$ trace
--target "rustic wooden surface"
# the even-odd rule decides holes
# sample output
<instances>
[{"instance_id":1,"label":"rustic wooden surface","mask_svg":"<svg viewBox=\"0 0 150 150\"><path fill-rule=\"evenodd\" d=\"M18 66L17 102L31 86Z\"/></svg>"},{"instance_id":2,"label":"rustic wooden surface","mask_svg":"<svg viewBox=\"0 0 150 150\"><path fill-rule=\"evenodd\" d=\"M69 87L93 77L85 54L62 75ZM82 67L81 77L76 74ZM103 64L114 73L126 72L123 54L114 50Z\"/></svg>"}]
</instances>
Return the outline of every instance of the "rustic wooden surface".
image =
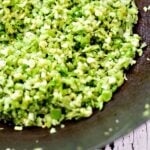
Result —
<instances>
[{"instance_id":1,"label":"rustic wooden surface","mask_svg":"<svg viewBox=\"0 0 150 150\"><path fill-rule=\"evenodd\" d=\"M117 140L113 143L109 145L108 145L104 148L101 150L150 150L150 121L148 121L148 122L144 124L132 132L125 136Z\"/></svg>"}]
</instances>

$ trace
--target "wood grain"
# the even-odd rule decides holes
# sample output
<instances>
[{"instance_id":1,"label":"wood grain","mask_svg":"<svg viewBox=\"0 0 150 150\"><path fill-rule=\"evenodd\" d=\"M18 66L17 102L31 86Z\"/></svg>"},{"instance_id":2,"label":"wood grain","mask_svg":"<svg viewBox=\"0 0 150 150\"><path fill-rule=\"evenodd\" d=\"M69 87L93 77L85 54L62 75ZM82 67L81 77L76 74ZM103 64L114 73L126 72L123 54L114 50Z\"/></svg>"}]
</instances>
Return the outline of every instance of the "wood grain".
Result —
<instances>
[{"instance_id":1,"label":"wood grain","mask_svg":"<svg viewBox=\"0 0 150 150\"><path fill-rule=\"evenodd\" d=\"M132 132L125 136L117 140L113 143L109 145L108 145L103 149L106 150L150 150L150 121L147 122Z\"/></svg>"}]
</instances>

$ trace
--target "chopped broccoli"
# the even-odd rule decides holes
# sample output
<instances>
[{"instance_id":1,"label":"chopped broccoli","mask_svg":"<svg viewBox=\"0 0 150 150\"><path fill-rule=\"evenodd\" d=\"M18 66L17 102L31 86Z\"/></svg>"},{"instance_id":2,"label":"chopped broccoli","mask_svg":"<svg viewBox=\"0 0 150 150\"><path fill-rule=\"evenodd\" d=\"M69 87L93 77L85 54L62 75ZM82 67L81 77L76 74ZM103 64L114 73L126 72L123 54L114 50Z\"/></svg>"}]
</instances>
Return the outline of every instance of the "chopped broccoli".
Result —
<instances>
[{"instance_id":1,"label":"chopped broccoli","mask_svg":"<svg viewBox=\"0 0 150 150\"><path fill-rule=\"evenodd\" d=\"M109 102L117 88L123 84L124 80L124 70L135 63L134 58L137 52L140 56L142 53L142 49L140 46L140 39L139 35L133 33L133 26L137 23L138 17L138 11L133 0L45 0L0 0L0 109L1 119L13 122L16 130L21 130L25 126L31 126L50 127L60 124L64 120L77 119L85 117L89 117L92 113L93 108L102 109L104 102ZM54 133L54 128L49 132Z\"/></svg>"}]
</instances>

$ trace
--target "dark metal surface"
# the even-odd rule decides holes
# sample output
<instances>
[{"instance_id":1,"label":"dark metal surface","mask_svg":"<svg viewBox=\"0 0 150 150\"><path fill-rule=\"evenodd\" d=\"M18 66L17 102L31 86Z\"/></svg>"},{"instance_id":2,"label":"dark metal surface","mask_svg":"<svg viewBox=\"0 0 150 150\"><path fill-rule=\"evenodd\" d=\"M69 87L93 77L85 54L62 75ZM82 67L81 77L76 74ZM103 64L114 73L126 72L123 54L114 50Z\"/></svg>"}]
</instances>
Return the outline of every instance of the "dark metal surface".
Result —
<instances>
[{"instance_id":1,"label":"dark metal surface","mask_svg":"<svg viewBox=\"0 0 150 150\"><path fill-rule=\"evenodd\" d=\"M82 120L77 122L69 122L65 123L66 126L63 130L58 127L57 132L51 136L48 129L34 128L29 128L19 132L13 130L13 128L5 125L0 124L0 127L4 127L4 130L0 130L0 150L3 150L7 148L15 148L15 150L31 150L34 148L41 147L45 150L84 150L89 149L93 150L98 147L101 147L119 137L132 130L143 122L147 120L148 118L143 117L143 113L145 104L148 103L150 104L150 61L146 60L150 57L150 11L146 13L143 10L143 6L150 5L150 0L136 0L138 7L140 11L139 18L139 22L135 30L142 36L143 40L147 42L148 46L144 51L143 57L138 58L138 62L135 66L131 68L127 75L128 80L115 94L112 101L107 104L102 112L95 112L93 116L87 119Z\"/></svg>"}]
</instances>

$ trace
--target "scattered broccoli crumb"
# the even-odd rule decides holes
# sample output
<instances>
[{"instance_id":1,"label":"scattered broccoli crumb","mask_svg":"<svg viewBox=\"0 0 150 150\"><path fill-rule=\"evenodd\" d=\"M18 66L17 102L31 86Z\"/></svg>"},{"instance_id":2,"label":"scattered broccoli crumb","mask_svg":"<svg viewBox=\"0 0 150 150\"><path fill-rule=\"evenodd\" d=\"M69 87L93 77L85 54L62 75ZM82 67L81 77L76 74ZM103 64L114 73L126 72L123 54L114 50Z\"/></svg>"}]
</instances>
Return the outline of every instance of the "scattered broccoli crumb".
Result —
<instances>
[{"instance_id":1,"label":"scattered broccoli crumb","mask_svg":"<svg viewBox=\"0 0 150 150\"><path fill-rule=\"evenodd\" d=\"M144 6L143 8L144 12L146 12L150 11L150 5L148 6Z\"/></svg>"},{"instance_id":2,"label":"scattered broccoli crumb","mask_svg":"<svg viewBox=\"0 0 150 150\"><path fill-rule=\"evenodd\" d=\"M120 121L118 119L115 120L115 121L117 125Z\"/></svg>"},{"instance_id":3,"label":"scattered broccoli crumb","mask_svg":"<svg viewBox=\"0 0 150 150\"><path fill-rule=\"evenodd\" d=\"M111 128L109 128L109 132L112 132L114 130Z\"/></svg>"},{"instance_id":4,"label":"scattered broccoli crumb","mask_svg":"<svg viewBox=\"0 0 150 150\"><path fill-rule=\"evenodd\" d=\"M32 149L34 150L43 150L43 148L41 147L37 147L37 148Z\"/></svg>"},{"instance_id":5,"label":"scattered broccoli crumb","mask_svg":"<svg viewBox=\"0 0 150 150\"><path fill-rule=\"evenodd\" d=\"M39 140L35 140L35 143L39 143Z\"/></svg>"},{"instance_id":6,"label":"scattered broccoli crumb","mask_svg":"<svg viewBox=\"0 0 150 150\"><path fill-rule=\"evenodd\" d=\"M143 113L144 118L145 117L149 117L150 115L150 104L146 103L148 104L145 104L145 109Z\"/></svg>"},{"instance_id":7,"label":"scattered broccoli crumb","mask_svg":"<svg viewBox=\"0 0 150 150\"><path fill-rule=\"evenodd\" d=\"M105 133L104 131L104 135L107 136L110 134L110 133L106 131Z\"/></svg>"},{"instance_id":8,"label":"scattered broccoli crumb","mask_svg":"<svg viewBox=\"0 0 150 150\"><path fill-rule=\"evenodd\" d=\"M56 133L56 129L52 127L50 130L50 134L52 134Z\"/></svg>"},{"instance_id":9,"label":"scattered broccoli crumb","mask_svg":"<svg viewBox=\"0 0 150 150\"><path fill-rule=\"evenodd\" d=\"M147 12L148 10L148 9L145 5L143 8L144 12Z\"/></svg>"},{"instance_id":10,"label":"scattered broccoli crumb","mask_svg":"<svg viewBox=\"0 0 150 150\"><path fill-rule=\"evenodd\" d=\"M15 150L15 148L7 148L4 150Z\"/></svg>"},{"instance_id":11,"label":"scattered broccoli crumb","mask_svg":"<svg viewBox=\"0 0 150 150\"><path fill-rule=\"evenodd\" d=\"M150 58L147 58L147 61L150 61Z\"/></svg>"},{"instance_id":12,"label":"scattered broccoli crumb","mask_svg":"<svg viewBox=\"0 0 150 150\"><path fill-rule=\"evenodd\" d=\"M63 124L60 125L61 128L65 128L65 125Z\"/></svg>"},{"instance_id":13,"label":"scattered broccoli crumb","mask_svg":"<svg viewBox=\"0 0 150 150\"><path fill-rule=\"evenodd\" d=\"M4 150L11 150L11 148L7 148Z\"/></svg>"},{"instance_id":14,"label":"scattered broccoli crumb","mask_svg":"<svg viewBox=\"0 0 150 150\"><path fill-rule=\"evenodd\" d=\"M22 131L23 129L23 127L21 126L16 126L15 125L14 130L18 131Z\"/></svg>"}]
</instances>

